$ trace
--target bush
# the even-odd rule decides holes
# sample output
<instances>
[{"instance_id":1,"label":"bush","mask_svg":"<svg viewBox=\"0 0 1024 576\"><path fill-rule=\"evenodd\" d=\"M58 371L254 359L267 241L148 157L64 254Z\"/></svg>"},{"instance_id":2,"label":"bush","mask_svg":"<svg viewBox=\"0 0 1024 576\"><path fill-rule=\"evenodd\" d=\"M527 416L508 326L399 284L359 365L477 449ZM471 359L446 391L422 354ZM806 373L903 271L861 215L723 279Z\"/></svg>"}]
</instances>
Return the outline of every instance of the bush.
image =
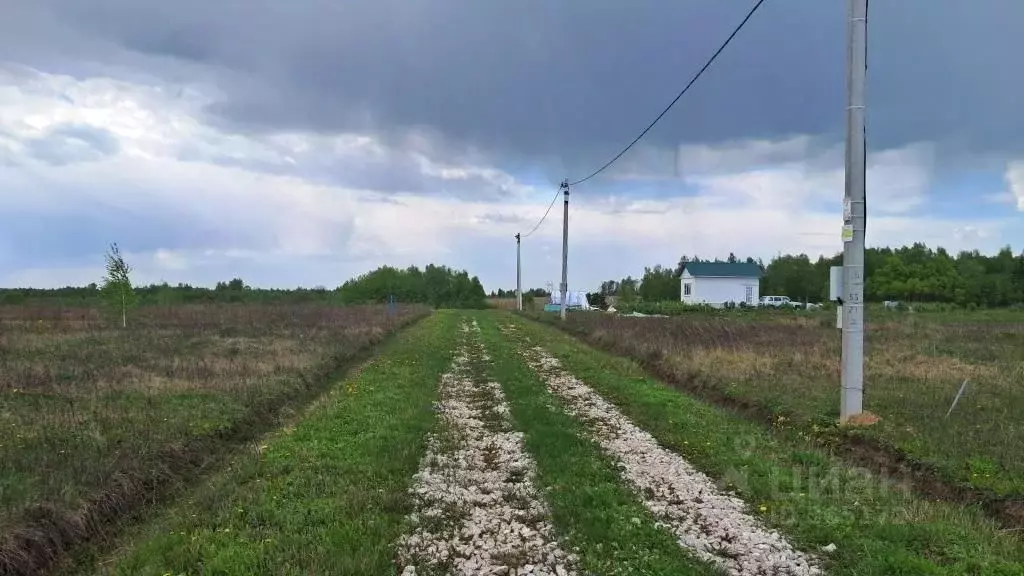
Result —
<instances>
[{"instance_id":1,"label":"bush","mask_svg":"<svg viewBox=\"0 0 1024 576\"><path fill-rule=\"evenodd\" d=\"M721 310L708 305L693 305L678 301L663 301L647 302L641 301L617 306L619 312L626 313L637 312L643 314L656 314L673 316L691 313L708 313L721 312Z\"/></svg>"}]
</instances>

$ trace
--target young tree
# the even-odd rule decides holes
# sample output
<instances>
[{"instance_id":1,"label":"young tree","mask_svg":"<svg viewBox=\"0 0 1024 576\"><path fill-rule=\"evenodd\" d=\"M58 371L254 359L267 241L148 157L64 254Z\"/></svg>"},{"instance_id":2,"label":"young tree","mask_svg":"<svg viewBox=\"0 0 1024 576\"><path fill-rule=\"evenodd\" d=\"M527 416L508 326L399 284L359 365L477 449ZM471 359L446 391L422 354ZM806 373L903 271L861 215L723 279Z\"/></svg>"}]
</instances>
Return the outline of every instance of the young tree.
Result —
<instances>
[{"instance_id":1,"label":"young tree","mask_svg":"<svg viewBox=\"0 0 1024 576\"><path fill-rule=\"evenodd\" d=\"M609 280L601 283L600 292L601 296L609 296L616 295L619 289L619 283L614 280Z\"/></svg>"},{"instance_id":2,"label":"young tree","mask_svg":"<svg viewBox=\"0 0 1024 576\"><path fill-rule=\"evenodd\" d=\"M656 264L653 268L645 267L637 292L644 301L666 301L671 300L678 301L680 297L680 283L672 268L666 268Z\"/></svg>"},{"instance_id":3,"label":"young tree","mask_svg":"<svg viewBox=\"0 0 1024 576\"><path fill-rule=\"evenodd\" d=\"M619 301L626 304L633 303L637 300L637 292L639 281L629 276L628 276L619 282L619 288L617 296Z\"/></svg>"},{"instance_id":4,"label":"young tree","mask_svg":"<svg viewBox=\"0 0 1024 576\"><path fill-rule=\"evenodd\" d=\"M124 259L116 243L112 243L105 256L106 264L106 276L102 279L101 291L111 306L120 309L123 328L127 326L127 308L135 303L135 295L130 276L132 269Z\"/></svg>"}]
</instances>

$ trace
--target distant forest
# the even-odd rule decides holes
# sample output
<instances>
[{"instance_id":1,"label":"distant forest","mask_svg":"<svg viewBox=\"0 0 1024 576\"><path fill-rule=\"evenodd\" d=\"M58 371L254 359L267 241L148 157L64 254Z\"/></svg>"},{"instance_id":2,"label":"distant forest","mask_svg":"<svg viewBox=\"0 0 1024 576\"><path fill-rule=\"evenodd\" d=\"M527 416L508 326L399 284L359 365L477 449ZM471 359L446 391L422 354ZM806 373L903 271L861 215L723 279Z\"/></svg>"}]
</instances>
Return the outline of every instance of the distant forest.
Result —
<instances>
[{"instance_id":1,"label":"distant forest","mask_svg":"<svg viewBox=\"0 0 1024 576\"><path fill-rule=\"evenodd\" d=\"M477 276L470 277L466 271L457 271L444 266L429 265L422 270L416 267L401 269L384 266L345 282L335 290L324 287L285 289L252 288L239 278L219 282L212 288L184 284L170 285L166 283L133 287L136 303L142 305L171 305L209 303L293 303L316 302L345 304L384 303L393 298L395 302L428 304L437 307L478 308L485 306L485 293ZM102 304L101 288L93 282L87 286L50 289L26 288L0 288L0 305L33 305L79 307L92 307Z\"/></svg>"},{"instance_id":2,"label":"distant forest","mask_svg":"<svg viewBox=\"0 0 1024 576\"><path fill-rule=\"evenodd\" d=\"M896 248L868 248L865 254L865 296L868 301L897 300L915 302L940 302L968 306L1000 307L1024 302L1024 253L1015 255L1010 247L1003 248L997 254L989 256L976 251L965 251L952 255L942 248L931 249L920 242L911 246ZM820 257L814 262L806 254L778 256L766 265L758 259L741 258L731 253L726 260L683 256L675 266L646 266L640 279L631 277L603 282L597 294L601 296L615 296L626 301L641 299L645 301L680 300L679 276L686 262L711 261L750 262L759 264L763 271L760 288L761 294L785 295L802 301L819 302L827 298L830 266L842 265L842 254L828 258Z\"/></svg>"}]
</instances>

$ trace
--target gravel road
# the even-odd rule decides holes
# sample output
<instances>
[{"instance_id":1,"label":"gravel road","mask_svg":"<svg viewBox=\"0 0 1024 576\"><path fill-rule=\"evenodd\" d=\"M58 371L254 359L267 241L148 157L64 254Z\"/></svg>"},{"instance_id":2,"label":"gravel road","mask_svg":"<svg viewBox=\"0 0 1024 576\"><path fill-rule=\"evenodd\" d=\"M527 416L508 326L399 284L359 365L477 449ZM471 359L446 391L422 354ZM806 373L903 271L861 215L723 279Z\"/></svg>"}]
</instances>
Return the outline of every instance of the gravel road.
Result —
<instances>
[{"instance_id":1,"label":"gravel road","mask_svg":"<svg viewBox=\"0 0 1024 576\"><path fill-rule=\"evenodd\" d=\"M457 352L450 370L442 376L436 409L439 414L439 429L429 436L427 452L415 477L412 491L416 511L408 517L411 530L398 541L399 562L405 576L442 573L456 575L521 575L525 574L563 576L576 573L574 557L561 549L553 534L549 511L534 484L535 464L523 448L522 434L512 429L508 406L499 384L486 380L481 367L488 359L479 338L479 330L475 322L462 325L463 344Z\"/></svg>"},{"instance_id":2,"label":"gravel road","mask_svg":"<svg viewBox=\"0 0 1024 576\"><path fill-rule=\"evenodd\" d=\"M729 575L772 576L818 575L822 573L814 558L795 549L778 533L768 529L746 512L744 501L719 490L711 479L695 469L680 456L660 446L652 436L636 426L616 408L563 368L557 359L540 347L522 348L525 360L545 381L549 390L561 399L569 413L584 422L593 438L619 465L621 473L656 518L675 534L679 543L702 559L720 565Z\"/></svg>"}]
</instances>

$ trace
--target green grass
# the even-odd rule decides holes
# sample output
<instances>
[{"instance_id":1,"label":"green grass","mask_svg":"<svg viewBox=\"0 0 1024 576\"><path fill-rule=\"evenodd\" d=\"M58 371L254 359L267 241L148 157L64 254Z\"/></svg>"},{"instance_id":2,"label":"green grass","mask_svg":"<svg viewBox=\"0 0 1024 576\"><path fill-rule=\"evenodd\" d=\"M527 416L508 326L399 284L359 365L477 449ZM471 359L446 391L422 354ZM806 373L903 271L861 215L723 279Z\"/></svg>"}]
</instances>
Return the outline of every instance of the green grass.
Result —
<instances>
[{"instance_id":1,"label":"green grass","mask_svg":"<svg viewBox=\"0 0 1024 576\"><path fill-rule=\"evenodd\" d=\"M335 386L294 427L286 428L268 439L257 455L241 455L223 472L214 476L188 496L166 510L121 547L126 551L84 569L85 573L134 575L201 574L234 575L385 574L394 572L393 544L402 529L408 504L407 489L423 452L425 435L435 421L431 405L435 397L439 376L449 364L456 335L457 314L438 313L399 335L355 377Z\"/></svg>"},{"instance_id":2,"label":"green grass","mask_svg":"<svg viewBox=\"0 0 1024 576\"><path fill-rule=\"evenodd\" d=\"M677 452L706 473L735 490L771 525L786 533L798 547L813 552L832 542L839 548L830 556L829 573L857 575L923 574L1021 574L1024 569L1024 549L1014 535L1002 532L978 510L925 501L913 495L908 488L855 469L824 453L812 441L800 441L796 435L774 435L761 426L690 397L649 378L634 362L596 351L551 328L502 314L502 322L517 322L520 332L543 346L563 362L564 367L616 405L639 426L651 433L663 445Z\"/></svg>"},{"instance_id":3,"label":"green grass","mask_svg":"<svg viewBox=\"0 0 1024 576\"><path fill-rule=\"evenodd\" d=\"M131 391L103 393L75 405L74 401L54 395L14 394L0 398L0 421L6 420L9 428L0 435L0 453L5 455L0 482L0 508L14 508L46 498L54 505L71 506L103 483L101 469L127 468L126 459L145 458L162 447L191 438L209 436L226 429L245 416L246 405L230 395L199 391L154 395ZM60 420L66 425L45 425Z\"/></svg>"},{"instance_id":4,"label":"green grass","mask_svg":"<svg viewBox=\"0 0 1024 576\"><path fill-rule=\"evenodd\" d=\"M578 554L585 572L604 575L715 574L720 573L683 551L669 532L655 527L653 519L636 497L622 485L616 467L601 452L600 447L584 436L578 422L562 411L557 400L547 392L544 385L524 363L507 337L498 332L494 314L476 314L487 351L492 358L491 377L500 382L507 398L516 427L524 432L526 448L536 461L538 468L538 486L542 488L551 507L556 530Z\"/></svg>"}]
</instances>

